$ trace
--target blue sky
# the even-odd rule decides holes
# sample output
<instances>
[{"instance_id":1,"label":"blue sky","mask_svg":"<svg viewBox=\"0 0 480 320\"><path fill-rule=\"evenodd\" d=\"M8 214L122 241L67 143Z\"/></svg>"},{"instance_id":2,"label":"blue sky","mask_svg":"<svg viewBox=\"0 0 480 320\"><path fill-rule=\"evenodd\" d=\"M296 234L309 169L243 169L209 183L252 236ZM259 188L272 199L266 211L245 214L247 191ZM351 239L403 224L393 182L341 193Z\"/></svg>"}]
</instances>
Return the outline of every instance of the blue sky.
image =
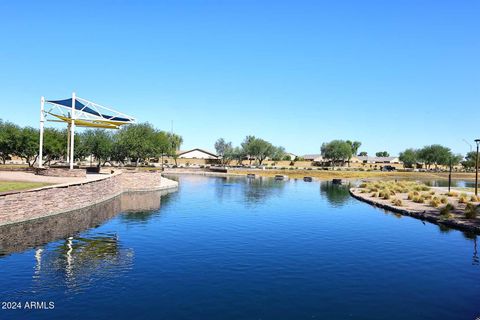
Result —
<instances>
[{"instance_id":1,"label":"blue sky","mask_svg":"<svg viewBox=\"0 0 480 320\"><path fill-rule=\"evenodd\" d=\"M184 149L196 147L212 149L215 139L222 137L238 145L247 134L259 136L296 154L317 153L322 142L334 139L353 139L362 141L362 149L372 154L383 149L395 154L408 147L420 147L427 144L440 143L464 154L470 148L462 139L472 140L479 137L480 103L480 1L427 1L420 0L382 1L275 1L241 0L219 1L173 1L0 1L0 118L24 125L38 126L40 95L53 100L68 97L73 90L81 97L116 108L134 116L141 122L147 121L162 129L169 130L173 120L174 131L184 137Z\"/></svg>"}]
</instances>

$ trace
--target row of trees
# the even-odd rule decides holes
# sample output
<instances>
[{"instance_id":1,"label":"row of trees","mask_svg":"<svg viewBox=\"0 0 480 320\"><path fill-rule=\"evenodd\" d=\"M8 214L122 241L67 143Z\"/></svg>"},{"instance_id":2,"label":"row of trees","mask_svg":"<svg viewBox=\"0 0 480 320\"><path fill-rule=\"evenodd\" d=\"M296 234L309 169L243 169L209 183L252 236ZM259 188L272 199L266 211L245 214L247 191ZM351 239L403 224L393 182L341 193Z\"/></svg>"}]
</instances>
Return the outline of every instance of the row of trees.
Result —
<instances>
[{"instance_id":1,"label":"row of trees","mask_svg":"<svg viewBox=\"0 0 480 320\"><path fill-rule=\"evenodd\" d=\"M260 166L267 158L275 161L286 160L290 160L290 158L286 153L284 148L279 146L278 147L267 141L253 136L247 136L241 144L240 146L234 147L231 142L226 142L224 138L219 138L215 143L215 149L223 165L228 165L233 159L240 163L244 159L249 159L250 161L255 160Z\"/></svg>"},{"instance_id":2,"label":"row of trees","mask_svg":"<svg viewBox=\"0 0 480 320\"><path fill-rule=\"evenodd\" d=\"M475 151L470 152L464 157L459 154L455 154L447 147L436 144L425 146L420 149L416 149L410 148L400 153L399 158L403 163L406 168L412 168L418 163L423 163L429 170L433 165L436 169L439 166L453 166L461 163L467 169L475 167L476 155ZM333 140L322 144L321 151L323 158L328 159L334 167L338 163L350 162L351 158L356 155L361 144L359 141L341 140ZM389 153L385 151L376 152L376 157L388 157ZM367 152L359 152L358 156L367 156Z\"/></svg>"},{"instance_id":3,"label":"row of trees","mask_svg":"<svg viewBox=\"0 0 480 320\"><path fill-rule=\"evenodd\" d=\"M465 162L462 162L463 156L459 154L455 154L447 147L437 144L425 146L420 149L415 149L411 148L407 149L399 154L399 160L403 162L405 168L412 168L418 163L424 163L428 170L432 165L437 169L439 165L446 166L453 166L461 163L465 165ZM467 154L467 157L471 157L472 155Z\"/></svg>"},{"instance_id":4,"label":"row of trees","mask_svg":"<svg viewBox=\"0 0 480 320\"><path fill-rule=\"evenodd\" d=\"M26 127L22 128L12 123L4 121L0 119L0 158L3 164L12 156L17 156L25 159L29 165L33 165L35 162L37 157L39 142L39 137L38 130L30 127Z\"/></svg>"},{"instance_id":5,"label":"row of trees","mask_svg":"<svg viewBox=\"0 0 480 320\"><path fill-rule=\"evenodd\" d=\"M176 160L177 152L183 141L181 136L156 129L149 123L129 125L117 131L96 129L75 133L75 159L82 159L93 154L99 167L109 161L123 162L131 161L137 164L144 159L171 156ZM4 163L11 156L17 156L25 159L29 166L33 166L38 160L39 130L31 127L20 127L12 123L0 120L0 158ZM49 164L53 161L58 161L65 158L67 150L67 129L44 128L44 149L43 155L45 163Z\"/></svg>"}]
</instances>

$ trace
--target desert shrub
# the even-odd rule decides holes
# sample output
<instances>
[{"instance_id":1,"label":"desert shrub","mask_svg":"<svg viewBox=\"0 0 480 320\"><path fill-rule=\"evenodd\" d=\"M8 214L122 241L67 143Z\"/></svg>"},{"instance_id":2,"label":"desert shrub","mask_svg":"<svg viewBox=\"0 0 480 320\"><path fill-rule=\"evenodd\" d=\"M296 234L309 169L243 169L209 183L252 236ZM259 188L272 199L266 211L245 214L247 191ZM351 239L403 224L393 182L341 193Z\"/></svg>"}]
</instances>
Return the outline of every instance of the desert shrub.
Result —
<instances>
[{"instance_id":1,"label":"desert shrub","mask_svg":"<svg viewBox=\"0 0 480 320\"><path fill-rule=\"evenodd\" d=\"M421 196L424 200L428 200L432 199L432 195L428 194L422 194Z\"/></svg>"},{"instance_id":2,"label":"desert shrub","mask_svg":"<svg viewBox=\"0 0 480 320\"><path fill-rule=\"evenodd\" d=\"M368 184L366 183L361 183L359 186L359 188L367 188Z\"/></svg>"},{"instance_id":3,"label":"desert shrub","mask_svg":"<svg viewBox=\"0 0 480 320\"><path fill-rule=\"evenodd\" d=\"M457 197L458 195L458 193L453 191L451 191L446 194L448 197Z\"/></svg>"},{"instance_id":4,"label":"desert shrub","mask_svg":"<svg viewBox=\"0 0 480 320\"><path fill-rule=\"evenodd\" d=\"M435 197L431 199L429 203L431 205L429 206L435 207L435 208L439 206L441 202L440 201L438 198Z\"/></svg>"},{"instance_id":5,"label":"desert shrub","mask_svg":"<svg viewBox=\"0 0 480 320\"><path fill-rule=\"evenodd\" d=\"M378 192L373 192L371 195L371 197L378 197L379 196Z\"/></svg>"},{"instance_id":6,"label":"desert shrub","mask_svg":"<svg viewBox=\"0 0 480 320\"><path fill-rule=\"evenodd\" d=\"M449 203L447 205L440 209L440 215L444 216L445 217L449 217L451 213L451 211L455 209L453 205Z\"/></svg>"},{"instance_id":7,"label":"desert shrub","mask_svg":"<svg viewBox=\"0 0 480 320\"><path fill-rule=\"evenodd\" d=\"M468 201L467 195L465 194L461 194L459 197L458 202L461 203L467 203Z\"/></svg>"},{"instance_id":8,"label":"desert shrub","mask_svg":"<svg viewBox=\"0 0 480 320\"><path fill-rule=\"evenodd\" d=\"M479 197L478 197L474 195L472 195L470 199L470 201L475 202L479 202L480 201Z\"/></svg>"},{"instance_id":9,"label":"desert shrub","mask_svg":"<svg viewBox=\"0 0 480 320\"><path fill-rule=\"evenodd\" d=\"M478 211L478 206L472 203L467 203L465 210L465 218L470 219L476 219Z\"/></svg>"},{"instance_id":10,"label":"desert shrub","mask_svg":"<svg viewBox=\"0 0 480 320\"><path fill-rule=\"evenodd\" d=\"M407 198L409 200L413 200L414 196L415 196L413 192L409 192Z\"/></svg>"},{"instance_id":11,"label":"desert shrub","mask_svg":"<svg viewBox=\"0 0 480 320\"><path fill-rule=\"evenodd\" d=\"M384 199L389 199L390 197L390 192L386 190L381 190L379 193L379 197L380 197Z\"/></svg>"},{"instance_id":12,"label":"desert shrub","mask_svg":"<svg viewBox=\"0 0 480 320\"><path fill-rule=\"evenodd\" d=\"M412 200L417 203L424 203L424 198L419 195L415 196L414 196Z\"/></svg>"},{"instance_id":13,"label":"desert shrub","mask_svg":"<svg viewBox=\"0 0 480 320\"><path fill-rule=\"evenodd\" d=\"M391 201L393 205L398 206L402 206L403 204L402 205L402 200L397 198L396 198Z\"/></svg>"},{"instance_id":14,"label":"desert shrub","mask_svg":"<svg viewBox=\"0 0 480 320\"><path fill-rule=\"evenodd\" d=\"M425 185L421 185L419 184L417 185L416 185L412 188L416 191L428 191L431 189L427 186Z\"/></svg>"},{"instance_id":15,"label":"desert shrub","mask_svg":"<svg viewBox=\"0 0 480 320\"><path fill-rule=\"evenodd\" d=\"M428 193L433 196L434 194L435 196L435 190L434 192L433 190Z\"/></svg>"},{"instance_id":16,"label":"desert shrub","mask_svg":"<svg viewBox=\"0 0 480 320\"><path fill-rule=\"evenodd\" d=\"M447 204L448 202L448 198L444 196L440 198L440 202L443 204Z\"/></svg>"}]
</instances>

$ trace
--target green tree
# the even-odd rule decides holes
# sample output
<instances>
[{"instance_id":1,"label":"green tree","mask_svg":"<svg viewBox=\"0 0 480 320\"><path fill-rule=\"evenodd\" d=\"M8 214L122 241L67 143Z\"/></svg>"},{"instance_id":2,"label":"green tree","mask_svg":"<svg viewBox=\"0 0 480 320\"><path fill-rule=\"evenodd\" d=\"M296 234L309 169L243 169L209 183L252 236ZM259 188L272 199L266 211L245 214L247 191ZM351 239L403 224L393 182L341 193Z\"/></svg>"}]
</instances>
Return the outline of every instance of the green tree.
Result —
<instances>
[{"instance_id":1,"label":"green tree","mask_svg":"<svg viewBox=\"0 0 480 320\"><path fill-rule=\"evenodd\" d=\"M120 135L118 133L113 136L113 144L111 153L110 158L113 161L120 162L118 163L125 164L125 160L128 159L129 154L127 148L126 150L123 144L122 144Z\"/></svg>"},{"instance_id":2,"label":"green tree","mask_svg":"<svg viewBox=\"0 0 480 320\"><path fill-rule=\"evenodd\" d=\"M246 155L244 149L240 147L236 147L234 148L233 148L231 157L232 159L237 161L238 165L242 165L242 162Z\"/></svg>"},{"instance_id":3,"label":"green tree","mask_svg":"<svg viewBox=\"0 0 480 320\"><path fill-rule=\"evenodd\" d=\"M418 153L417 149L409 148L399 154L399 160L403 162L404 169L405 168L411 168L415 166L418 161Z\"/></svg>"},{"instance_id":4,"label":"green tree","mask_svg":"<svg viewBox=\"0 0 480 320\"><path fill-rule=\"evenodd\" d=\"M171 140L171 136L165 132L163 131L157 131L155 134L154 138L155 152L157 155L157 157L161 158L161 167L163 171L164 160L163 162L163 157L172 154L172 152L176 153L175 147Z\"/></svg>"},{"instance_id":5,"label":"green tree","mask_svg":"<svg viewBox=\"0 0 480 320\"><path fill-rule=\"evenodd\" d=\"M350 144L345 141L341 140L334 140L327 143L323 143L321 147L321 153L323 157L331 161L332 166L335 166L336 163L341 161L344 162L352 157L352 149Z\"/></svg>"},{"instance_id":6,"label":"green tree","mask_svg":"<svg viewBox=\"0 0 480 320\"><path fill-rule=\"evenodd\" d=\"M432 145L426 146L419 150L418 154L418 158L425 163L428 169L432 164L436 168L440 165L448 165L450 161L452 154L450 149L446 147L436 144Z\"/></svg>"},{"instance_id":7,"label":"green tree","mask_svg":"<svg viewBox=\"0 0 480 320\"><path fill-rule=\"evenodd\" d=\"M249 154L255 158L259 165L262 165L263 161L267 158L272 157L275 153L276 147L274 147L271 143L266 141L262 139L256 138L250 143L249 150L250 150Z\"/></svg>"},{"instance_id":8,"label":"green tree","mask_svg":"<svg viewBox=\"0 0 480 320\"><path fill-rule=\"evenodd\" d=\"M155 139L156 131L150 123L143 123L141 124L131 124L119 130L117 143L119 148L125 151L127 157L138 166L141 161L151 157L155 157L158 153L155 144Z\"/></svg>"},{"instance_id":9,"label":"green tree","mask_svg":"<svg viewBox=\"0 0 480 320\"><path fill-rule=\"evenodd\" d=\"M471 151L467 153L463 161L461 161L462 166L467 170L475 168L476 164L476 153L475 151Z\"/></svg>"},{"instance_id":10,"label":"green tree","mask_svg":"<svg viewBox=\"0 0 480 320\"><path fill-rule=\"evenodd\" d=\"M175 163L176 167L177 166L178 152L183 142L183 138L179 135L173 133L169 133L167 134L171 144L170 153L169 155L174 159Z\"/></svg>"},{"instance_id":11,"label":"green tree","mask_svg":"<svg viewBox=\"0 0 480 320\"><path fill-rule=\"evenodd\" d=\"M44 138L43 155L45 158L45 163L49 165L52 161L61 159L67 154L67 130L61 130L54 128L44 128ZM77 143L79 141L78 136L76 138Z\"/></svg>"},{"instance_id":12,"label":"green tree","mask_svg":"<svg viewBox=\"0 0 480 320\"><path fill-rule=\"evenodd\" d=\"M359 153L358 156L368 156L368 153L364 151L363 151Z\"/></svg>"},{"instance_id":13,"label":"green tree","mask_svg":"<svg viewBox=\"0 0 480 320\"><path fill-rule=\"evenodd\" d=\"M283 160L286 161L290 161L291 159L290 155L287 154L285 150L285 148L280 146L281 147L274 147L273 154L272 152L271 159L274 161L279 161Z\"/></svg>"},{"instance_id":14,"label":"green tree","mask_svg":"<svg viewBox=\"0 0 480 320\"><path fill-rule=\"evenodd\" d=\"M270 158L277 157L281 158L285 155L285 151L283 147L276 147L269 142L254 136L247 136L244 140L241 145L244 155L248 156L251 165L251 160L254 159L261 165L265 159Z\"/></svg>"},{"instance_id":15,"label":"green tree","mask_svg":"<svg viewBox=\"0 0 480 320\"><path fill-rule=\"evenodd\" d=\"M357 154L359 147L360 149L361 144L362 143L358 141L354 141L346 140L346 142L350 147L352 152L351 153L351 154L347 160L348 162L349 167L352 156Z\"/></svg>"},{"instance_id":16,"label":"green tree","mask_svg":"<svg viewBox=\"0 0 480 320\"><path fill-rule=\"evenodd\" d=\"M216 141L214 146L217 154L220 158L221 164L224 165L228 164L232 159L233 155L233 149L232 144L231 142L227 142L222 138L220 138Z\"/></svg>"},{"instance_id":17,"label":"green tree","mask_svg":"<svg viewBox=\"0 0 480 320\"><path fill-rule=\"evenodd\" d=\"M452 166L457 166L455 165L461 164L462 159L464 159L463 155L459 154L455 154L451 153L450 158L448 162L448 164Z\"/></svg>"},{"instance_id":18,"label":"green tree","mask_svg":"<svg viewBox=\"0 0 480 320\"><path fill-rule=\"evenodd\" d=\"M7 159L11 156L15 154L18 146L20 135L20 128L16 125L10 122L5 122L0 119L0 158L5 165Z\"/></svg>"},{"instance_id":19,"label":"green tree","mask_svg":"<svg viewBox=\"0 0 480 320\"><path fill-rule=\"evenodd\" d=\"M378 157L388 157L391 155L386 151L379 151L381 152L377 152L376 155Z\"/></svg>"},{"instance_id":20,"label":"green tree","mask_svg":"<svg viewBox=\"0 0 480 320\"><path fill-rule=\"evenodd\" d=\"M251 135L248 135L241 144L241 146L243 150L244 155L249 158L248 159L251 166L251 162L254 156L253 153L256 152L252 149L254 145L254 141L256 140L256 137Z\"/></svg>"},{"instance_id":21,"label":"green tree","mask_svg":"<svg viewBox=\"0 0 480 320\"><path fill-rule=\"evenodd\" d=\"M94 129L85 131L82 136L83 144L85 149L85 153L89 155L93 155L97 161L97 166L100 167L103 163L103 165L111 158L113 150L113 138L111 133L104 130Z\"/></svg>"},{"instance_id":22,"label":"green tree","mask_svg":"<svg viewBox=\"0 0 480 320\"><path fill-rule=\"evenodd\" d=\"M37 160L38 156L39 146L39 130L35 129L31 127L26 127L19 130L19 135L18 142L16 146L15 155L16 155L24 159L30 167L34 167L33 166Z\"/></svg>"}]
</instances>

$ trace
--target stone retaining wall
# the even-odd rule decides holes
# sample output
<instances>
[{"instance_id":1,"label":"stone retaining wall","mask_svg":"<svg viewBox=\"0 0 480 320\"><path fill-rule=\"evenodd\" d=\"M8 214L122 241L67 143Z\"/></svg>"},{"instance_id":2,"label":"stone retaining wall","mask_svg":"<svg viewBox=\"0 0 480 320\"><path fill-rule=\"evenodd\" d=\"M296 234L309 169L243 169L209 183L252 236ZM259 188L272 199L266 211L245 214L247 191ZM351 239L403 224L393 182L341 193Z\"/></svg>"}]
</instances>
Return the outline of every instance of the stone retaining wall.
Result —
<instances>
[{"instance_id":1,"label":"stone retaining wall","mask_svg":"<svg viewBox=\"0 0 480 320\"><path fill-rule=\"evenodd\" d=\"M122 173L122 177L121 181L123 190L128 191L151 190L156 188L161 185L162 175L161 177L161 172L154 170L156 171L125 171Z\"/></svg>"},{"instance_id":2,"label":"stone retaining wall","mask_svg":"<svg viewBox=\"0 0 480 320\"><path fill-rule=\"evenodd\" d=\"M80 169L56 168L50 167L52 168L35 168L35 173L38 175L46 176L61 177L86 177L86 169Z\"/></svg>"},{"instance_id":3,"label":"stone retaining wall","mask_svg":"<svg viewBox=\"0 0 480 320\"><path fill-rule=\"evenodd\" d=\"M8 194L0 196L0 225L4 225L43 217L90 206L112 198L126 191L135 191L158 190L177 187L179 183L162 177L160 172L118 172L104 179L81 183L76 183L63 186L50 186L39 189Z\"/></svg>"}]
</instances>

